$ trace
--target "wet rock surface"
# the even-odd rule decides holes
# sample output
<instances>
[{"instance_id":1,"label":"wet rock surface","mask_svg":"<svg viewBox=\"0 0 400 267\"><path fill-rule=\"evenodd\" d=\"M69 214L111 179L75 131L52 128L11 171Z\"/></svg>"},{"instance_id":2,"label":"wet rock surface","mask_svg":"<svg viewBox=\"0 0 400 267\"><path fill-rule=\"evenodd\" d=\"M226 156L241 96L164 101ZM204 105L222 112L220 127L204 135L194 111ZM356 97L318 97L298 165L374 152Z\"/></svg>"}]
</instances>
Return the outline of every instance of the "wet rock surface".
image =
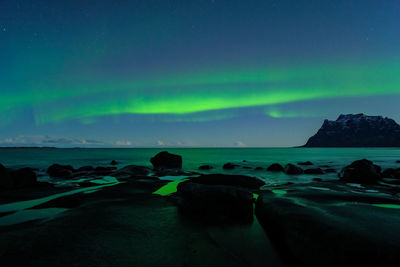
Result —
<instances>
[{"instance_id":1,"label":"wet rock surface","mask_svg":"<svg viewBox=\"0 0 400 267\"><path fill-rule=\"evenodd\" d=\"M381 178L381 167L377 166L373 162L366 159L361 159L363 160L358 160L343 168L339 174L340 179L344 181L350 182L361 183L374 183L378 182Z\"/></svg>"},{"instance_id":2,"label":"wet rock surface","mask_svg":"<svg viewBox=\"0 0 400 267\"><path fill-rule=\"evenodd\" d=\"M200 165L198 169L201 170L209 170L214 168L210 165L201 165L201 167Z\"/></svg>"},{"instance_id":3,"label":"wet rock surface","mask_svg":"<svg viewBox=\"0 0 400 267\"><path fill-rule=\"evenodd\" d=\"M251 192L247 190L233 186L223 185L215 185L203 184L192 182L183 182L178 185L178 192L179 196L178 205L182 213L183 213L196 219L209 223L214 223L218 224L222 223L241 222L252 222L253 218L253 196Z\"/></svg>"},{"instance_id":4,"label":"wet rock surface","mask_svg":"<svg viewBox=\"0 0 400 267\"><path fill-rule=\"evenodd\" d=\"M71 175L75 170L74 169L71 165L67 165L53 164L47 170L47 172L50 177L67 177Z\"/></svg>"},{"instance_id":5,"label":"wet rock surface","mask_svg":"<svg viewBox=\"0 0 400 267\"><path fill-rule=\"evenodd\" d=\"M239 166L239 165L231 163L225 163L222 168L226 170L232 170Z\"/></svg>"},{"instance_id":6,"label":"wet rock surface","mask_svg":"<svg viewBox=\"0 0 400 267\"><path fill-rule=\"evenodd\" d=\"M176 168L178 169L182 168L182 157L179 155L172 154L166 151L164 151L159 153L150 159L151 164L152 164L155 169L172 169Z\"/></svg>"},{"instance_id":7,"label":"wet rock surface","mask_svg":"<svg viewBox=\"0 0 400 267\"><path fill-rule=\"evenodd\" d=\"M296 175L301 174L303 173L303 169L293 164L287 164L284 169L284 172L289 175Z\"/></svg>"},{"instance_id":8,"label":"wet rock surface","mask_svg":"<svg viewBox=\"0 0 400 267\"><path fill-rule=\"evenodd\" d=\"M257 178L243 175L236 175L214 174L209 174L207 175L199 175L201 176L190 178L190 182L201 184L210 185L223 185L240 187L254 190L258 189L266 183Z\"/></svg>"},{"instance_id":9,"label":"wet rock surface","mask_svg":"<svg viewBox=\"0 0 400 267\"><path fill-rule=\"evenodd\" d=\"M398 236L400 232L400 214L395 208L400 207L400 202L396 195L399 190L383 186L351 186L343 183L314 182L306 184L289 185L274 187L261 193L256 204L255 214L289 266L396 266L400 260Z\"/></svg>"},{"instance_id":10,"label":"wet rock surface","mask_svg":"<svg viewBox=\"0 0 400 267\"><path fill-rule=\"evenodd\" d=\"M313 163L309 161L304 161L306 162L298 162L298 165L305 166L309 166L313 165Z\"/></svg>"},{"instance_id":11,"label":"wet rock surface","mask_svg":"<svg viewBox=\"0 0 400 267\"><path fill-rule=\"evenodd\" d=\"M283 172L284 170L283 166L277 163L274 163L270 165L267 169L267 171L274 172Z\"/></svg>"},{"instance_id":12,"label":"wet rock surface","mask_svg":"<svg viewBox=\"0 0 400 267\"><path fill-rule=\"evenodd\" d=\"M311 169L306 169L304 170L304 174L324 174L324 171L320 168L309 168Z\"/></svg>"}]
</instances>

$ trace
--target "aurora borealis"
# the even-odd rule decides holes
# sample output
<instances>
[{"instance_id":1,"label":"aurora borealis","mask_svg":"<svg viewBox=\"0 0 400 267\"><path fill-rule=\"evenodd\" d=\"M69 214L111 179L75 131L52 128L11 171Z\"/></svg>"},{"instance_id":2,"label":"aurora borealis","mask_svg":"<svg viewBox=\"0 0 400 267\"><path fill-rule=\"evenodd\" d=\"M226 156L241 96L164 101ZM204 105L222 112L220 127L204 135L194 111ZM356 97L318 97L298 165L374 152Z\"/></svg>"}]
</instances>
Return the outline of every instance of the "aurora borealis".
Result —
<instances>
[{"instance_id":1,"label":"aurora borealis","mask_svg":"<svg viewBox=\"0 0 400 267\"><path fill-rule=\"evenodd\" d=\"M253 146L287 146L301 144L318 126L324 118L335 118L341 113L363 113L388 116L400 120L400 19L400 5L394 1L321 1L315 4L308 1L179 1L22 1L0 2L0 84L1 88L0 109L0 145L28 145L49 140L60 146L79 145L106 146L234 146L238 144Z\"/></svg>"}]
</instances>

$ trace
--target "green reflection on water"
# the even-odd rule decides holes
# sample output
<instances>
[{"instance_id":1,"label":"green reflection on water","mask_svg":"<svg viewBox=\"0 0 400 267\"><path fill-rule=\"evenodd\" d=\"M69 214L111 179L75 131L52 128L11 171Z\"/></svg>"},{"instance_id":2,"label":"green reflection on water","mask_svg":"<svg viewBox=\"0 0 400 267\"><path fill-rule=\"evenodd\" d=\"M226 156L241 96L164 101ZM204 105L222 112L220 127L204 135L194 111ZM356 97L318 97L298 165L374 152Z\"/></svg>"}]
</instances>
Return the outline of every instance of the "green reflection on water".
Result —
<instances>
[{"instance_id":1,"label":"green reflection on water","mask_svg":"<svg viewBox=\"0 0 400 267\"><path fill-rule=\"evenodd\" d=\"M285 190L276 189L271 191L274 192L272 193L279 195L283 195L287 193L287 191Z\"/></svg>"},{"instance_id":2,"label":"green reflection on water","mask_svg":"<svg viewBox=\"0 0 400 267\"><path fill-rule=\"evenodd\" d=\"M400 205L398 204L372 204L372 206L384 208L400 209Z\"/></svg>"},{"instance_id":3,"label":"green reflection on water","mask_svg":"<svg viewBox=\"0 0 400 267\"><path fill-rule=\"evenodd\" d=\"M179 184L180 183L187 180L188 179L181 179L183 180L178 180L170 182L165 185L161 187L152 194L157 194L162 196L166 196L173 193L177 192L177 187Z\"/></svg>"}]
</instances>

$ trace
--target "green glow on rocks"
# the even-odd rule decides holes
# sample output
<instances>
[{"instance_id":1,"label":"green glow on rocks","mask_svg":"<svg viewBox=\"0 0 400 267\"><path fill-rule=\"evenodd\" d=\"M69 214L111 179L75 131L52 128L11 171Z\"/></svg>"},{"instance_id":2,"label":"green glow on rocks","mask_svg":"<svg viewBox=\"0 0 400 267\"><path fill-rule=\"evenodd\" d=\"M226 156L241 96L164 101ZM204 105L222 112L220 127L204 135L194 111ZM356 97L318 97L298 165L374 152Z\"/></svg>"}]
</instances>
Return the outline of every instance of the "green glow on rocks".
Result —
<instances>
[{"instance_id":1,"label":"green glow on rocks","mask_svg":"<svg viewBox=\"0 0 400 267\"><path fill-rule=\"evenodd\" d=\"M256 201L259 197L259 194L253 193L253 197Z\"/></svg>"},{"instance_id":2,"label":"green glow on rocks","mask_svg":"<svg viewBox=\"0 0 400 267\"><path fill-rule=\"evenodd\" d=\"M181 179L183 180L178 180L170 182L165 185L161 187L152 194L157 194L162 196L166 196L171 194L177 192L177 187L179 184L180 183L187 180L188 179Z\"/></svg>"},{"instance_id":3,"label":"green glow on rocks","mask_svg":"<svg viewBox=\"0 0 400 267\"><path fill-rule=\"evenodd\" d=\"M400 205L398 204L371 204L372 206L384 208L399 209L400 209Z\"/></svg>"},{"instance_id":4,"label":"green glow on rocks","mask_svg":"<svg viewBox=\"0 0 400 267\"><path fill-rule=\"evenodd\" d=\"M271 190L274 194L279 195L283 195L287 193L287 191L286 190L274 189L276 190Z\"/></svg>"}]
</instances>

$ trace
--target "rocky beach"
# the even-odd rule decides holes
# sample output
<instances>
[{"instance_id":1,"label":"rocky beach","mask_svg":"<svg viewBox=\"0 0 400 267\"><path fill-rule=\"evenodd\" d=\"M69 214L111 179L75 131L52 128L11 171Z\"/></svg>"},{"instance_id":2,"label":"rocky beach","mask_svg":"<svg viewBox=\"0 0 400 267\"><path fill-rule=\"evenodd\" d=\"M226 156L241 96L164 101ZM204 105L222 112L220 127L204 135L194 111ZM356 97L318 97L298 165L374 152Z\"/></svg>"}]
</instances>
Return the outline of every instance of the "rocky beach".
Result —
<instances>
[{"instance_id":1,"label":"rocky beach","mask_svg":"<svg viewBox=\"0 0 400 267\"><path fill-rule=\"evenodd\" d=\"M279 172L288 177L298 175L316 175L310 182L290 182L270 184L256 177L233 173L246 167L247 162L226 162L220 169L230 169L230 173L209 173L211 166L199 165L199 171L187 171L181 167L185 158L164 151L149 159L153 167L133 165L119 167L118 160L111 160L107 166L83 166L76 168L69 165L52 164L44 171L29 168L11 169L0 166L1 191L0 196L0 262L2 266L108 266L113 264L120 266L220 266L322 266L397 266L399 259L400 209L400 168L383 168L366 159L357 160L338 170L309 161L253 167L259 171L272 174ZM336 171L336 179L324 179L320 177ZM49 176L48 182L38 182L38 176ZM58 181L69 181L60 187Z\"/></svg>"}]
</instances>

